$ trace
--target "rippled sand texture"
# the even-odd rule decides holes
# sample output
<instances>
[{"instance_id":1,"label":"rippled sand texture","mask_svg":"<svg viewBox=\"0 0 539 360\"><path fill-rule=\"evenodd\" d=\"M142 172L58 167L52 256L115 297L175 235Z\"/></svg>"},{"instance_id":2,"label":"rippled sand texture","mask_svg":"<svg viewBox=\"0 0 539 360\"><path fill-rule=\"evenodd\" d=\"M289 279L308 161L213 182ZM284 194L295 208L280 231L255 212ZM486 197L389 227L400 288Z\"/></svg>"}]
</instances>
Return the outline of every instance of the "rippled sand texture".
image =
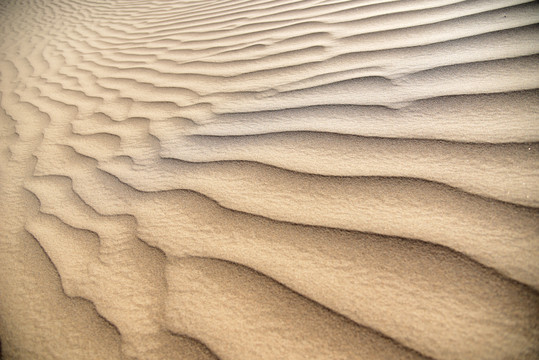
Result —
<instances>
[{"instance_id":1,"label":"rippled sand texture","mask_svg":"<svg viewBox=\"0 0 539 360\"><path fill-rule=\"evenodd\" d=\"M0 110L0 331L4 359L444 359L539 359L539 4L525 1L384 0L90 1L4 0L0 2L1 105Z\"/></svg>"}]
</instances>

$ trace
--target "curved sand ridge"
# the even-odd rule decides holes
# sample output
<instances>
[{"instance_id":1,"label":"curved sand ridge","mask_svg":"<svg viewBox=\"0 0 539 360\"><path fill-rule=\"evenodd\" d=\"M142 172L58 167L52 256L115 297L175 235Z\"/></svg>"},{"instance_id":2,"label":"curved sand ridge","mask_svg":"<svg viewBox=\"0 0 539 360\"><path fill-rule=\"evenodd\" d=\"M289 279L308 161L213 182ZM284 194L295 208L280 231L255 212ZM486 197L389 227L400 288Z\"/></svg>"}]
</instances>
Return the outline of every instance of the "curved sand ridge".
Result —
<instances>
[{"instance_id":1,"label":"curved sand ridge","mask_svg":"<svg viewBox=\"0 0 539 360\"><path fill-rule=\"evenodd\" d=\"M539 357L539 148L538 103L539 6L534 2L513 0L299 1L70 1L8 0L0 3L1 66L0 237L0 336L5 359L464 359L533 359Z\"/></svg>"}]
</instances>

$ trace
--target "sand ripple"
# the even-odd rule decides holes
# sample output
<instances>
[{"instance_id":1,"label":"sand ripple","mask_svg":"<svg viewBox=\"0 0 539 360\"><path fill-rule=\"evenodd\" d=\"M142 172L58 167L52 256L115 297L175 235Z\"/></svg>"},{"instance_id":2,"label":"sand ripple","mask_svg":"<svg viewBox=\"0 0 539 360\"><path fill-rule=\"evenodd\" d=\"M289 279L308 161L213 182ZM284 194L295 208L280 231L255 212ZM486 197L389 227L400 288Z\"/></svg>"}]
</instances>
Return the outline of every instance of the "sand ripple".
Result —
<instances>
[{"instance_id":1,"label":"sand ripple","mask_svg":"<svg viewBox=\"0 0 539 360\"><path fill-rule=\"evenodd\" d=\"M539 128L537 124L539 80L538 4L530 1L374 0L127 1L7 0L0 3L0 327L3 354L6 359L528 359L539 358Z\"/></svg>"}]
</instances>

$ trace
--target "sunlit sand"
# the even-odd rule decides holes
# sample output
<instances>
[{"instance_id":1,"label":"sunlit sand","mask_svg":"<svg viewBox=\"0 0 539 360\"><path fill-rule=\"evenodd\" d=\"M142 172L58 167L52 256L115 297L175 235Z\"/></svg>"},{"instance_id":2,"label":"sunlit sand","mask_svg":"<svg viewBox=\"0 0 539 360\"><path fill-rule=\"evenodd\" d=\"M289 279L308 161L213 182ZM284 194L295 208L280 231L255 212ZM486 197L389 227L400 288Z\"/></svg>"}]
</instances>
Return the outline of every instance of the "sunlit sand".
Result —
<instances>
[{"instance_id":1,"label":"sunlit sand","mask_svg":"<svg viewBox=\"0 0 539 360\"><path fill-rule=\"evenodd\" d=\"M128 1L6 0L0 2L0 335L3 359L246 359L539 359L539 76L539 4L527 1L373 0Z\"/></svg>"}]
</instances>

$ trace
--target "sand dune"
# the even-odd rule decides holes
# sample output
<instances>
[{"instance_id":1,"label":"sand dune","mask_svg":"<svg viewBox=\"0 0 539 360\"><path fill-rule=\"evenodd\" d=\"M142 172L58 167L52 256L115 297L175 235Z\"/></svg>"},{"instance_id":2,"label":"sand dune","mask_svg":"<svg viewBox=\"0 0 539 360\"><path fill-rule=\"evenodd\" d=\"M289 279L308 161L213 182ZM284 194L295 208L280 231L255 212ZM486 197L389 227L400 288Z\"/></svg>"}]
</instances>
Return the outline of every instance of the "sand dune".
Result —
<instances>
[{"instance_id":1,"label":"sand dune","mask_svg":"<svg viewBox=\"0 0 539 360\"><path fill-rule=\"evenodd\" d=\"M531 359L539 358L539 94L539 5L527 0L390 0L88 1L7 0L0 3L0 335L2 356L6 359Z\"/></svg>"}]
</instances>

